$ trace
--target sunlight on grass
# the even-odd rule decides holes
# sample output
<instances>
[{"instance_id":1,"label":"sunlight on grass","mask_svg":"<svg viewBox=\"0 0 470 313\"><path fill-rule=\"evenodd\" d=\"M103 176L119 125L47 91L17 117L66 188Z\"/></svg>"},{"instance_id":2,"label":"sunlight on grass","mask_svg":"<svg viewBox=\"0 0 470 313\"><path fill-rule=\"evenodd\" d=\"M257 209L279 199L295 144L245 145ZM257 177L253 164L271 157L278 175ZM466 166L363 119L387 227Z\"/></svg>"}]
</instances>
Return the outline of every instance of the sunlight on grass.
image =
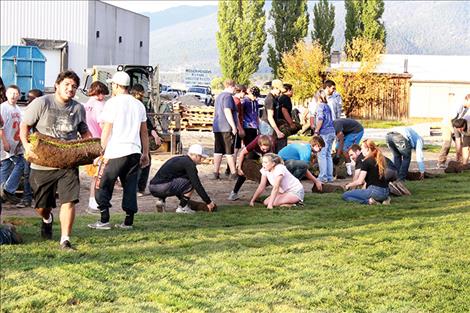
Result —
<instances>
[{"instance_id":1,"label":"sunlight on grass","mask_svg":"<svg viewBox=\"0 0 470 313\"><path fill-rule=\"evenodd\" d=\"M21 246L1 246L2 275L1 312L269 312L468 312L470 308L470 239L468 232L470 225L470 172L458 175L448 175L443 178L409 183L413 196L393 199L390 206L366 206L344 203L339 194L307 195L304 208L269 210L262 207L233 206L221 208L217 213L185 216L170 214L138 214L133 231L92 231L85 226L96 218L89 216L78 216L73 239L78 251L68 253L58 250L57 242L38 241L39 218L14 218L22 224L18 227L26 242ZM58 225L55 225L55 240L59 239ZM119 222L123 217L117 215L112 218Z\"/></svg>"}]
</instances>

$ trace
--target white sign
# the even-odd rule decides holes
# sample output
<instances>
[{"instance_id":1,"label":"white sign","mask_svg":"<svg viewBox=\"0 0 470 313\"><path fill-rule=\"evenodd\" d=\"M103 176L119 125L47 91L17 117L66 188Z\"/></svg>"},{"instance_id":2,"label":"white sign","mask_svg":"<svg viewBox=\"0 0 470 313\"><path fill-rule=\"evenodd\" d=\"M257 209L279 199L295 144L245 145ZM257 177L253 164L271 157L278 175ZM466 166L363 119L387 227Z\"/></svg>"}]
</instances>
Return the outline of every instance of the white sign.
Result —
<instances>
[{"instance_id":1,"label":"white sign","mask_svg":"<svg viewBox=\"0 0 470 313\"><path fill-rule=\"evenodd\" d=\"M185 72L185 83L187 86L200 85L210 85L211 81L211 70L197 69L186 69Z\"/></svg>"}]
</instances>

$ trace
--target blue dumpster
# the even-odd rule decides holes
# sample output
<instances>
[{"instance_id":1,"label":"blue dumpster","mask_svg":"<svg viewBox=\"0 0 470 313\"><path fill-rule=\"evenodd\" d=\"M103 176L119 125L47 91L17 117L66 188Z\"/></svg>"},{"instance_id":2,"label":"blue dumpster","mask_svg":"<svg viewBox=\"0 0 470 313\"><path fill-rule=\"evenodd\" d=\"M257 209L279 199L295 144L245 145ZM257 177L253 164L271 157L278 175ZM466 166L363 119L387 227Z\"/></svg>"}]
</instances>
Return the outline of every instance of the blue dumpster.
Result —
<instances>
[{"instance_id":1,"label":"blue dumpster","mask_svg":"<svg viewBox=\"0 0 470 313\"><path fill-rule=\"evenodd\" d=\"M44 92L45 76L45 66L46 58L37 46L18 46L14 45L6 49L1 58L1 75L5 86L13 84L17 85L20 89L23 96L31 89L38 89Z\"/></svg>"}]
</instances>

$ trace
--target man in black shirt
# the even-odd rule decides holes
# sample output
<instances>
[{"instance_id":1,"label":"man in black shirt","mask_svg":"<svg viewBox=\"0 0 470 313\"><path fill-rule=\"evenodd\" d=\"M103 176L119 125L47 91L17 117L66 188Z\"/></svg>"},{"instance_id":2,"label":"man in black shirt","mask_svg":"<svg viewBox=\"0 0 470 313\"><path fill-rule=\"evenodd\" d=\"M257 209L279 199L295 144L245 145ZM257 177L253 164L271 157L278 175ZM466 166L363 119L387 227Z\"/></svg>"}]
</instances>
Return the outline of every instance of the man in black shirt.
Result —
<instances>
[{"instance_id":1,"label":"man in black shirt","mask_svg":"<svg viewBox=\"0 0 470 313\"><path fill-rule=\"evenodd\" d=\"M280 130L278 126L279 110L279 103L278 98L281 93L285 91L282 81L276 79L271 82L271 90L265 99L264 105L264 109L263 114L260 120L260 125L259 127L261 135L267 135L271 136L275 139L275 143L276 151L277 152L287 144L287 140L284 140L285 136Z\"/></svg>"},{"instance_id":2,"label":"man in black shirt","mask_svg":"<svg viewBox=\"0 0 470 313\"><path fill-rule=\"evenodd\" d=\"M209 211L211 211L215 208L215 204L207 194L198 176L196 165L201 163L202 160L208 156L203 153L202 145L194 144L190 146L187 155L179 156L173 158L165 162L150 182L149 189L152 195L158 198L157 207L164 207L165 199L171 196L176 196L180 201L175 213L196 213L190 208L188 203L193 192L195 190L206 204Z\"/></svg>"}]
</instances>

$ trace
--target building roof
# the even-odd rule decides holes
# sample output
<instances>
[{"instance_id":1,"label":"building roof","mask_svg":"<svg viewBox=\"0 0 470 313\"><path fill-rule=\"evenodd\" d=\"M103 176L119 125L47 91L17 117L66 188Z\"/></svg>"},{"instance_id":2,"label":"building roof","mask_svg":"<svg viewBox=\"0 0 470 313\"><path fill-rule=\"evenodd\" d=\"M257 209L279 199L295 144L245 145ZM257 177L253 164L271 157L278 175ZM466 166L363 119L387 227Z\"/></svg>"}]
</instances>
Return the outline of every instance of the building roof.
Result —
<instances>
[{"instance_id":1,"label":"building roof","mask_svg":"<svg viewBox=\"0 0 470 313\"><path fill-rule=\"evenodd\" d=\"M421 82L470 83L470 56L452 56L430 55L411 55L383 54L382 61L377 67L375 72L380 73L398 74L399 73L407 73L412 75L411 82ZM341 62L331 65L331 69L341 68L346 71L357 71L359 64L358 62Z\"/></svg>"}]
</instances>

